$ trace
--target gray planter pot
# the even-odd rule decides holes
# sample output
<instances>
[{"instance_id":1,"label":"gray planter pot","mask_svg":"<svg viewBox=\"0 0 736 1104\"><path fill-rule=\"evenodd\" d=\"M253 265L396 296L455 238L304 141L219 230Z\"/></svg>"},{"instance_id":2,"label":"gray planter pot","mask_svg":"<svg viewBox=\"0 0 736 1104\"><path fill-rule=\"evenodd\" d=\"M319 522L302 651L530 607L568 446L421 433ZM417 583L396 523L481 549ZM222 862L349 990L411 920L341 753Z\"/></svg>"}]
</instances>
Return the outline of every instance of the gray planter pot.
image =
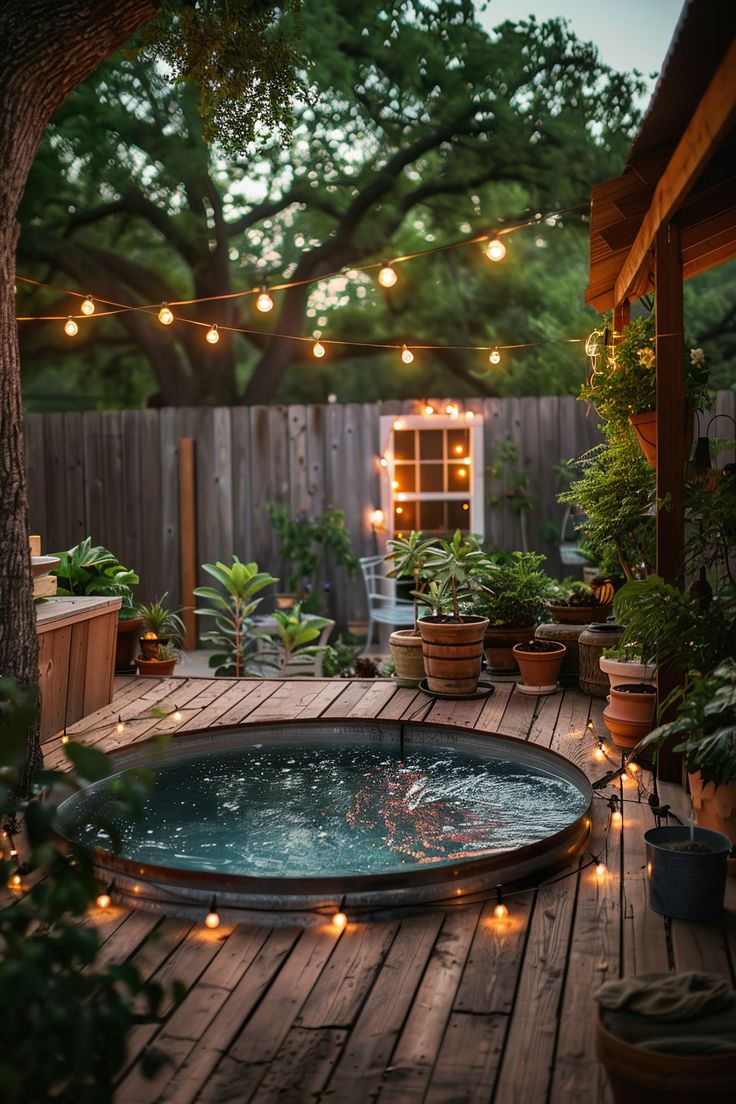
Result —
<instances>
[{"instance_id":1,"label":"gray planter pot","mask_svg":"<svg viewBox=\"0 0 736 1104\"><path fill-rule=\"evenodd\" d=\"M661 915L686 920L716 920L722 913L727 871L727 860L731 847L731 841L721 833L695 826L693 839L708 844L713 850L710 854L671 850L665 844L689 840L690 826L683 825L649 829L644 836L646 847L649 907Z\"/></svg>"}]
</instances>

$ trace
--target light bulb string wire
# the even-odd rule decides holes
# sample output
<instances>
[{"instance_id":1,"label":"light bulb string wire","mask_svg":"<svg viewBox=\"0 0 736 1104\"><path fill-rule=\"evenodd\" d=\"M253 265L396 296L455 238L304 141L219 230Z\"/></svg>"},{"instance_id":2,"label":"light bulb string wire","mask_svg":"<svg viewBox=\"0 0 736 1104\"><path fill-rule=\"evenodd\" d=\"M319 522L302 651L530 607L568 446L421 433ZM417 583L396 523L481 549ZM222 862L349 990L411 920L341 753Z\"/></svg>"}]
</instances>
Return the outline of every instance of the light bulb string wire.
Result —
<instances>
[{"instance_id":1,"label":"light bulb string wire","mask_svg":"<svg viewBox=\"0 0 736 1104\"><path fill-rule=\"evenodd\" d=\"M388 261L375 261L357 265L344 266L331 272L298 280L278 282L266 285L262 282L258 285L244 290L212 296L167 301L168 307L223 301L253 296L262 293L265 285L268 292L287 290L350 275L350 273L369 272L390 265L405 263L450 250L489 241L534 225L538 225L571 212L589 208L589 203L582 203L555 210L509 226L501 226L496 230L455 240L451 242L395 257ZM28 284L53 290L84 300L88 298L117 309L110 311L96 313L98 317L126 311L150 311L159 309L161 303L134 306L122 303L103 297L68 289L19 275L15 278ZM60 320L58 316L20 316L17 321L39 321ZM85 318L93 318L94 316L81 315Z\"/></svg>"}]
</instances>

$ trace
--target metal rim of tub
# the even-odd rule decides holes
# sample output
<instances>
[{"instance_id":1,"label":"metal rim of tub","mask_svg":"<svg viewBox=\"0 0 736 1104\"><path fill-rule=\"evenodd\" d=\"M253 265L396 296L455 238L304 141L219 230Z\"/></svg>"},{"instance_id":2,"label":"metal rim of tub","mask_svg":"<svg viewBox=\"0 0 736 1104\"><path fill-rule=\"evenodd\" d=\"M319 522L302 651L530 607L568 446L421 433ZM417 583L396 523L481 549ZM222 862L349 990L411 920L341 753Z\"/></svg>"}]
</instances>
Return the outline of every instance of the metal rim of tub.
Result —
<instances>
[{"instance_id":1,"label":"metal rim of tub","mask_svg":"<svg viewBox=\"0 0 736 1104\"><path fill-rule=\"evenodd\" d=\"M160 763L195 754L253 744L289 744L315 742L363 743L381 741L402 747L407 744L452 747L484 757L511 759L555 774L574 785L586 800L585 808L567 827L541 840L493 855L401 871L333 877L260 877L191 870L131 860L95 847L94 869L101 882L115 882L115 897L129 905L162 914L201 918L216 895L218 915L225 924L254 920L320 922L340 908L356 916L408 906L456 901L459 897L553 873L567 865L585 849L591 834L593 790L590 782L577 766L553 750L499 733L483 732L458 725L357 718L266 721L221 728L187 729L174 733L166 750L153 753ZM108 751L113 767L111 774L150 763L156 737ZM59 829L56 836L63 845L69 842Z\"/></svg>"}]
</instances>

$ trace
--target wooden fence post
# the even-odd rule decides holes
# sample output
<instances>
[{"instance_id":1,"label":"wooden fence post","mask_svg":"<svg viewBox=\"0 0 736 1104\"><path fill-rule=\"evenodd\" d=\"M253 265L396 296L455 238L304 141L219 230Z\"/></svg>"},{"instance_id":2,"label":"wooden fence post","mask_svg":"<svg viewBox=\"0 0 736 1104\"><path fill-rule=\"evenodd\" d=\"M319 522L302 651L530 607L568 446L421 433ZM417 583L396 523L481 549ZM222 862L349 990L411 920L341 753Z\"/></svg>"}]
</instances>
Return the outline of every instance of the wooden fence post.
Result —
<instances>
[{"instance_id":1,"label":"wooden fence post","mask_svg":"<svg viewBox=\"0 0 736 1104\"><path fill-rule=\"evenodd\" d=\"M197 625L193 607L195 603L194 590L197 578L196 486L195 479L195 440L190 437L183 437L178 440L179 483L180 560L181 574L181 602L184 607L183 618L185 629L184 647L188 650L197 648Z\"/></svg>"}]
</instances>

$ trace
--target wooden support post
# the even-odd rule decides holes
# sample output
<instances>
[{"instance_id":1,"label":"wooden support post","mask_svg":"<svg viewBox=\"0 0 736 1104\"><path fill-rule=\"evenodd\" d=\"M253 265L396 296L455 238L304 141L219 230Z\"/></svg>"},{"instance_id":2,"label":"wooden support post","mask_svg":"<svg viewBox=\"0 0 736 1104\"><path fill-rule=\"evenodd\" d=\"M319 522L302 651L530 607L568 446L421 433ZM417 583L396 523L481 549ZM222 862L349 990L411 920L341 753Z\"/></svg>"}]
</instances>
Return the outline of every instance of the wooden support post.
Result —
<instances>
[{"instance_id":1,"label":"wooden support post","mask_svg":"<svg viewBox=\"0 0 736 1104\"><path fill-rule=\"evenodd\" d=\"M185 629L184 647L188 650L197 648L197 620L192 608L195 604L194 590L197 578L196 488L195 475L195 440L187 437L178 439L179 479L180 563L181 573L181 602L184 607L183 618Z\"/></svg>"},{"instance_id":2,"label":"wooden support post","mask_svg":"<svg viewBox=\"0 0 736 1104\"><path fill-rule=\"evenodd\" d=\"M655 276L656 314L657 500L666 504L657 510L656 527L656 553L657 573L668 583L682 586L684 542L684 485L688 438L688 418L692 415L686 410L684 383L684 323L682 259L678 226L672 222L659 228L656 237ZM660 756L660 778L671 781L682 781L682 760L668 748ZM681 672L668 671L658 677L659 702L663 701L681 680Z\"/></svg>"},{"instance_id":3,"label":"wooden support post","mask_svg":"<svg viewBox=\"0 0 736 1104\"><path fill-rule=\"evenodd\" d=\"M614 333L613 338L615 345L620 337L622 330L628 323L630 319L630 303L627 298L614 307L613 322Z\"/></svg>"}]
</instances>

